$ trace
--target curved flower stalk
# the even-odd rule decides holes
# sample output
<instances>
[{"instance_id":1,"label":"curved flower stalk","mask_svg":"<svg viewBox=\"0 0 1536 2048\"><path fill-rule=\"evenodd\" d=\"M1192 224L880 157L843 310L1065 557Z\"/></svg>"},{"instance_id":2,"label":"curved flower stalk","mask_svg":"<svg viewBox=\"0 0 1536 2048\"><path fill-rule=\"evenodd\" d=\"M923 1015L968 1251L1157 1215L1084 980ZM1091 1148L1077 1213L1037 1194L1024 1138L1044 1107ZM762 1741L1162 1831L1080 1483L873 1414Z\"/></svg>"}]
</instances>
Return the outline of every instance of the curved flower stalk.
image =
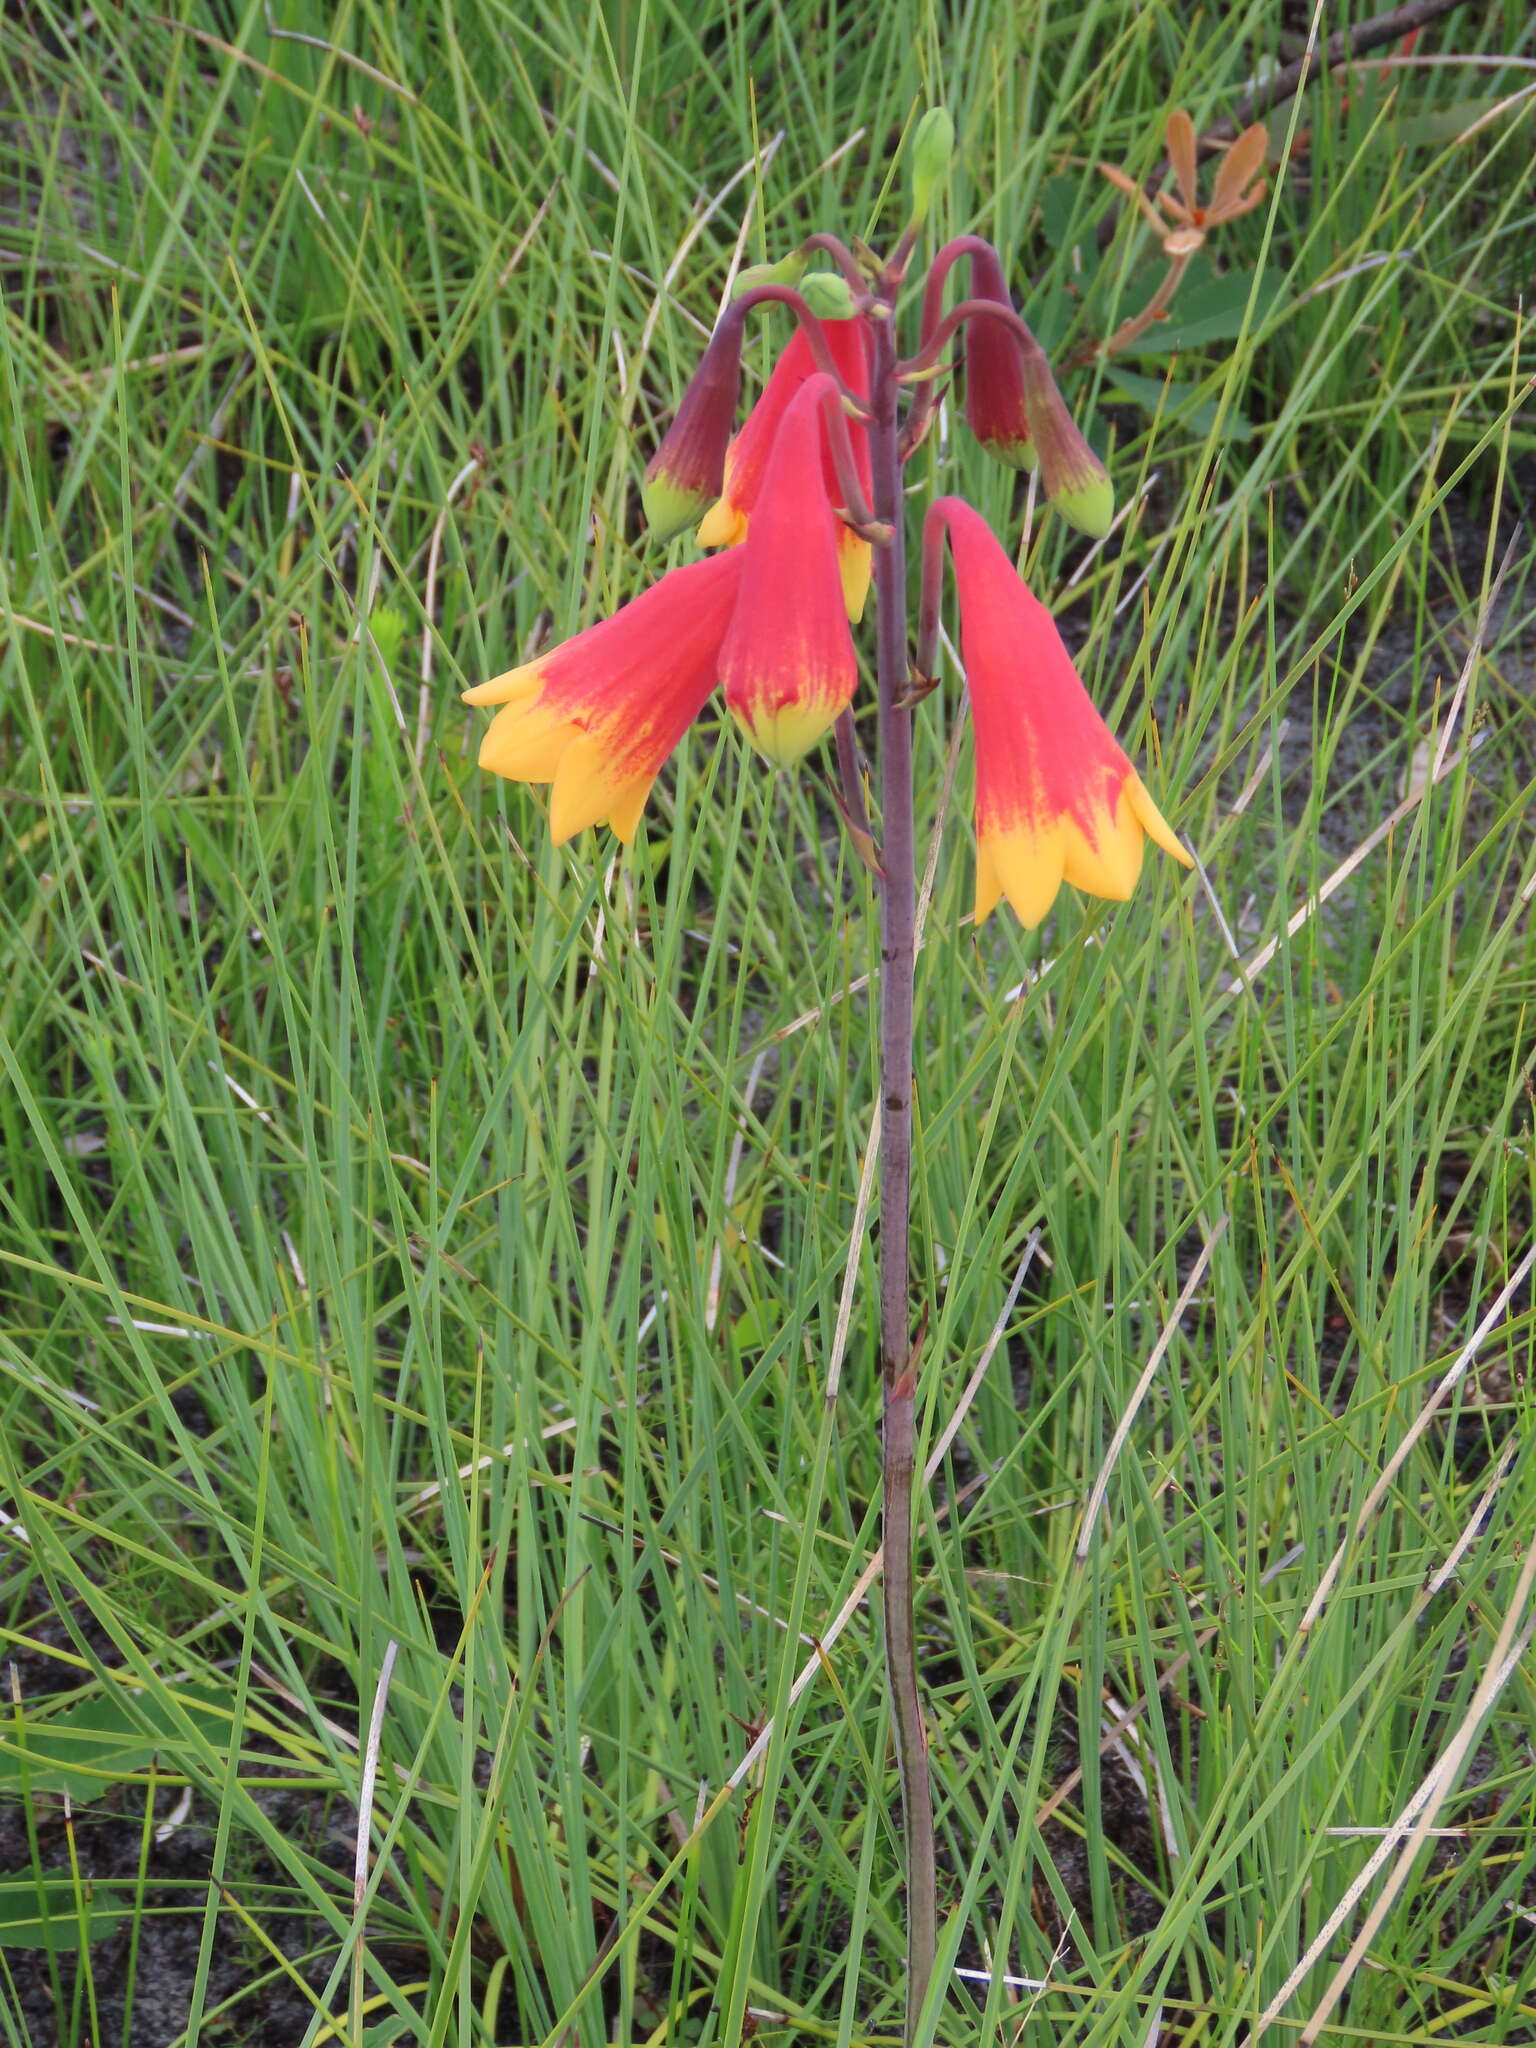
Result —
<instances>
[{"instance_id":1,"label":"curved flower stalk","mask_svg":"<svg viewBox=\"0 0 1536 2048\"><path fill-rule=\"evenodd\" d=\"M958 595L962 662L966 673L975 736L977 860L975 918L979 925L1004 897L1028 929L1041 923L1065 882L1094 897L1128 900L1139 877L1147 836L1187 867L1191 861L1088 696L1049 612L1031 593L985 522L965 501L951 497L935 501L925 523L925 612L936 616L944 534L948 533Z\"/></svg>"},{"instance_id":2,"label":"curved flower stalk","mask_svg":"<svg viewBox=\"0 0 1536 2048\"><path fill-rule=\"evenodd\" d=\"M1018 339L1002 321L977 318L967 322L964 329L965 388L964 403L966 422L979 445L996 459L1020 470L1033 470L1038 464L1038 452L1031 430L1025 388L1023 352ZM969 256L971 296L1013 310L1001 262L993 246L978 236L957 237L941 251L930 270L925 291L923 322L925 339L938 328L944 283L951 265L962 256Z\"/></svg>"}]
</instances>

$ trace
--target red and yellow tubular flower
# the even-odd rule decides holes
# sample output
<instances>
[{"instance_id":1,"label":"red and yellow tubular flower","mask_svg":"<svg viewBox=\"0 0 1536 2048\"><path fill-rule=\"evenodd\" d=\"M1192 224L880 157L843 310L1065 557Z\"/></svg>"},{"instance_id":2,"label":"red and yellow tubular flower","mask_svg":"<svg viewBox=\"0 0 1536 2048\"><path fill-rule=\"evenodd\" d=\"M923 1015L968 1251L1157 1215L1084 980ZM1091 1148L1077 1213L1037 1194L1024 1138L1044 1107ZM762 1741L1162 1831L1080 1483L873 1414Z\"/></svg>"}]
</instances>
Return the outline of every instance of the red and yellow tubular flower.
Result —
<instances>
[{"instance_id":1,"label":"red and yellow tubular flower","mask_svg":"<svg viewBox=\"0 0 1536 2048\"><path fill-rule=\"evenodd\" d=\"M790 766L824 735L854 694L858 667L847 618L838 537L845 529L833 510L824 484L822 406L836 399L836 383L823 373L803 381L785 408L757 491L745 543L735 555L741 562L739 593L719 661L728 706L756 748L775 765Z\"/></svg>"},{"instance_id":2,"label":"red and yellow tubular flower","mask_svg":"<svg viewBox=\"0 0 1536 2048\"><path fill-rule=\"evenodd\" d=\"M1004 896L1027 928L1038 925L1051 907L1063 881L1101 899L1126 900L1137 882L1147 835L1185 866L1191 861L1091 702L1047 609L1032 595L980 514L952 496L931 507L925 539L928 548L941 545L941 528L948 528L959 602L962 660L967 679L975 734L977 857L975 917L978 925Z\"/></svg>"},{"instance_id":3,"label":"red and yellow tubular flower","mask_svg":"<svg viewBox=\"0 0 1536 2048\"><path fill-rule=\"evenodd\" d=\"M798 324L753 408L725 454L723 492L702 520L696 537L704 547L734 546L744 539L780 423L795 393L818 369L808 339ZM820 322L831 355L844 384L860 402L868 398L869 378L865 322L857 318ZM871 578L870 545L839 521L838 546L847 615L855 622L861 617ZM871 476L866 431L859 423L848 421L858 475L868 500ZM823 479L829 503L838 507L843 501L829 447L823 434Z\"/></svg>"},{"instance_id":4,"label":"red and yellow tubular flower","mask_svg":"<svg viewBox=\"0 0 1536 2048\"><path fill-rule=\"evenodd\" d=\"M1016 336L999 319L973 317L965 325L965 414L970 430L980 445L998 460L1018 469L1033 469L1038 458L1025 403L1023 354ZM970 297L990 299L1013 310L1002 266L996 250L979 240L971 249Z\"/></svg>"},{"instance_id":5,"label":"red and yellow tubular flower","mask_svg":"<svg viewBox=\"0 0 1536 2048\"><path fill-rule=\"evenodd\" d=\"M479 766L515 781L552 784L550 805L552 837L558 845L586 827L607 821L623 843L631 843L656 774L708 697L716 682L720 652L741 580L742 558L734 553L674 569L620 610L534 660L464 693L465 703L501 706L480 744Z\"/></svg>"}]
</instances>

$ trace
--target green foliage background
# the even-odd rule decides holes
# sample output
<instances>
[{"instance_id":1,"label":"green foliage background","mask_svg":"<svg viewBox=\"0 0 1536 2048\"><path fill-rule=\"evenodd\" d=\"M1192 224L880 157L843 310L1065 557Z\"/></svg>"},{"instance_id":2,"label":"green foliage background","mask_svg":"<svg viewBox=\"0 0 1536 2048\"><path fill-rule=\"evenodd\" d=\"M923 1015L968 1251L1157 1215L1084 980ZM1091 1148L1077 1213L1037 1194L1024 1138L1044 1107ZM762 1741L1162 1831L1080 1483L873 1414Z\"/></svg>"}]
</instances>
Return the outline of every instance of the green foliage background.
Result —
<instances>
[{"instance_id":1,"label":"green foliage background","mask_svg":"<svg viewBox=\"0 0 1536 2048\"><path fill-rule=\"evenodd\" d=\"M953 109L961 150L941 228L995 236L1029 317L1061 360L1144 304L1161 266L1093 163L1155 179L1170 104L1209 126L1285 47L1274 6L769 1L182 5L25 10L0 25L0 1065L0 1631L15 1674L0 1753L13 1872L0 1880L0 2029L18 2042L43 2001L60 2040L169 2040L136 2020L174 1928L191 1958L175 2040L734 2043L744 2031L863 2043L899 2027L902 1942L876 1608L853 1596L878 1538L870 1230L856 1203L872 1113L872 896L814 766L774 777L711 712L682 746L631 855L604 836L551 850L536 795L480 778L459 690L623 601L664 566L639 525L637 479L737 264L776 255L810 226L888 238L900 224L899 136L926 103ZM1434 1828L1355 1963L1325 2041L1532 2040L1536 1965L1529 1633L1532 1124L1532 574L1515 520L1536 479L1520 297L1536 274L1530 191L1536 40L1524 6L1459 6L1400 67L1329 78L1274 113L1271 199L1221 234L1146 348L1063 376L1129 512L1107 546L1088 548L982 461L952 411L911 470L917 492L961 488L1008 534L1082 653L1084 674L1205 872L1154 860L1132 905L1062 904L1039 936L970 926L969 744L953 664L920 720L920 806L937 848L920 975L918 1267L927 1444L956 1424L922 1518L920 1607L945 1877L936 2041L1235 2044L1288 1982L1276 2040L1305 2021L1385 1882L1365 1865L1432 1771ZM350 1851L375 1707L370 1880L355 1906ZM1081 1558L1082 1510L1122 1421L1129 1431ZM136 1843L127 1873L91 1861L110 1824Z\"/></svg>"}]
</instances>

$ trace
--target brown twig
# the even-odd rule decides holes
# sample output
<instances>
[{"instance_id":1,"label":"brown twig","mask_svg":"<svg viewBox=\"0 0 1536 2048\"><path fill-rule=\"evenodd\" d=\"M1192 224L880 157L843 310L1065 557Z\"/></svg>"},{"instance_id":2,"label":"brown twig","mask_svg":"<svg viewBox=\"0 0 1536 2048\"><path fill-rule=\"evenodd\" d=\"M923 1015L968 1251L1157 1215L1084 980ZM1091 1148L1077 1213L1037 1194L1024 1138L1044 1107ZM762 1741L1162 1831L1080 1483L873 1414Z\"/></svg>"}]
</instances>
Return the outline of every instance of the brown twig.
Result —
<instances>
[{"instance_id":1,"label":"brown twig","mask_svg":"<svg viewBox=\"0 0 1536 2048\"><path fill-rule=\"evenodd\" d=\"M1462 0L1407 0L1404 4L1330 35L1323 46L1306 51L1302 57L1276 71L1273 76L1238 101L1230 117L1214 124L1198 140L1206 151L1235 138L1244 126L1300 92L1320 68L1330 70L1364 55L1369 50L1398 39L1452 11Z\"/></svg>"}]
</instances>

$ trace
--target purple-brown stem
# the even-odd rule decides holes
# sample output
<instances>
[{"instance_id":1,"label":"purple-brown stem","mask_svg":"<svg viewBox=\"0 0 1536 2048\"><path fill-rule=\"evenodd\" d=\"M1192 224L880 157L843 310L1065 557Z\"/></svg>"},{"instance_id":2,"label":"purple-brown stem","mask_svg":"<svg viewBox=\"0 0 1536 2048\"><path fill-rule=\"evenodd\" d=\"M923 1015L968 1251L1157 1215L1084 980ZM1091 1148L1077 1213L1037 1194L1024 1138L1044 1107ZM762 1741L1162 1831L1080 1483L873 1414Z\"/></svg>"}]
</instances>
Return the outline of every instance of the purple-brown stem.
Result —
<instances>
[{"instance_id":1,"label":"purple-brown stem","mask_svg":"<svg viewBox=\"0 0 1536 2048\"><path fill-rule=\"evenodd\" d=\"M920 568L921 579L918 630L914 663L915 674L925 683L932 680L936 667L944 566L944 542L947 531L947 514L941 501L929 507L924 521Z\"/></svg>"},{"instance_id":2,"label":"purple-brown stem","mask_svg":"<svg viewBox=\"0 0 1536 2048\"><path fill-rule=\"evenodd\" d=\"M1013 308L999 300L979 297L968 299L951 309L922 343L917 354L900 364L901 377L911 379L924 375L938 360L958 329L969 319L982 317L1000 321L1012 332L1026 358L1047 361L1043 349L1027 324Z\"/></svg>"},{"instance_id":3,"label":"purple-brown stem","mask_svg":"<svg viewBox=\"0 0 1536 2048\"><path fill-rule=\"evenodd\" d=\"M838 393L842 387L823 382L818 399L822 422L849 522L865 539L887 539L887 529L877 521L859 476L846 416ZM867 418L861 409L860 419Z\"/></svg>"},{"instance_id":4,"label":"purple-brown stem","mask_svg":"<svg viewBox=\"0 0 1536 2048\"><path fill-rule=\"evenodd\" d=\"M920 339L920 346L924 352L941 321L944 288L950 270L961 257L991 257L998 260L992 244L976 235L963 235L951 239L935 253L924 284ZM925 436L942 385L940 378L929 375L918 384L915 397L902 438L904 458L914 452ZM914 365L905 363L903 370L910 374Z\"/></svg>"},{"instance_id":5,"label":"purple-brown stem","mask_svg":"<svg viewBox=\"0 0 1536 2048\"><path fill-rule=\"evenodd\" d=\"M902 1799L908 1942L904 2040L910 2048L933 1971L936 1940L936 1870L931 1785L917 1674L913 1579L916 1368L909 1311L909 1231L913 1098L913 996L915 965L916 875L910 708L903 708L907 690L907 619L901 464L897 413L898 381L894 326L890 312L875 321L869 439L875 517L891 530L876 559L882 889L880 1004L880 1345L883 1400L883 1598L887 1675ZM888 282L882 295L888 310L895 290Z\"/></svg>"},{"instance_id":6,"label":"purple-brown stem","mask_svg":"<svg viewBox=\"0 0 1536 2048\"><path fill-rule=\"evenodd\" d=\"M716 331L732 322L741 327L750 311L763 304L781 304L793 311L808 341L817 369L833 379L840 394L857 406L861 403L859 395L851 391L843 380L831 355L820 321L800 293L792 287L778 284L765 284L753 288L731 303L722 316Z\"/></svg>"},{"instance_id":7,"label":"purple-brown stem","mask_svg":"<svg viewBox=\"0 0 1536 2048\"><path fill-rule=\"evenodd\" d=\"M857 258L840 238L826 231L817 231L806 237L799 247L801 255L816 251L831 255L856 301L867 298L870 283L861 270Z\"/></svg>"}]
</instances>

